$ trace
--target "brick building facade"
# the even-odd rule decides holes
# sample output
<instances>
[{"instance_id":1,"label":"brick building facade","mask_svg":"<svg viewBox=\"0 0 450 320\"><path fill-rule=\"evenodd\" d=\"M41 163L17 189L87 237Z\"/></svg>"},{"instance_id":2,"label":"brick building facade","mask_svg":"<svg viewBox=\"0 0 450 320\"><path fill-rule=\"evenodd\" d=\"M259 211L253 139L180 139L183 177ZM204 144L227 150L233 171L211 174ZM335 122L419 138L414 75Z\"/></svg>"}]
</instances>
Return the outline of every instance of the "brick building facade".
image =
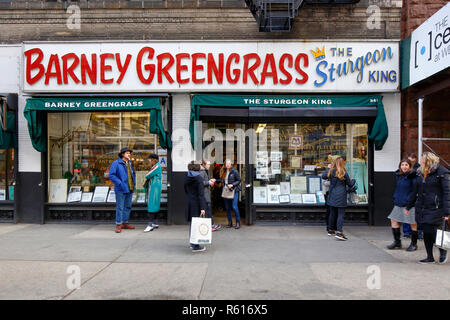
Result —
<instances>
[{"instance_id":1,"label":"brick building facade","mask_svg":"<svg viewBox=\"0 0 450 320\"><path fill-rule=\"evenodd\" d=\"M409 88L402 92L402 156L406 157L410 153L417 153L418 145L418 109L417 98L425 96L423 108L423 136L427 138L450 138L450 114L448 111L448 107L450 99L450 71L447 67L447 69ZM412 32L435 13L449 2L445 0L428 0L424 1L414 0L403 0L401 31L401 35L402 39L409 37ZM450 163L450 141L434 141L430 140L424 142L444 160ZM423 152L431 150L424 145Z\"/></svg>"}]
</instances>

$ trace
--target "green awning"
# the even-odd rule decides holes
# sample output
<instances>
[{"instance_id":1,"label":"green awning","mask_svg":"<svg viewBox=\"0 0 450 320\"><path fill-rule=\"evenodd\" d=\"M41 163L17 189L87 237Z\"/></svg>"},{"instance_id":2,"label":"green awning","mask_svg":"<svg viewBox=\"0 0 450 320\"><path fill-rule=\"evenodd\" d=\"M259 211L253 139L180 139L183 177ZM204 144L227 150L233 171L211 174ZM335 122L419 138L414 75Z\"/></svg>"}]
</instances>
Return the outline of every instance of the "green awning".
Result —
<instances>
[{"instance_id":1,"label":"green awning","mask_svg":"<svg viewBox=\"0 0 450 320\"><path fill-rule=\"evenodd\" d=\"M28 99L24 111L24 115L28 122L28 128L33 147L40 152L45 152L47 148L46 142L47 138L43 133L42 125L46 116L45 111L75 112L79 111L83 112L114 111L150 110L150 132L158 135L160 146L165 149L171 148L171 141L169 135L164 129L160 98L156 97L130 98L107 98L57 98L53 99L37 98Z\"/></svg>"},{"instance_id":2,"label":"green awning","mask_svg":"<svg viewBox=\"0 0 450 320\"><path fill-rule=\"evenodd\" d=\"M15 114L11 112L7 112L7 126L6 130L3 130L3 128L0 128L0 149L4 149L17 148L16 141L16 133ZM0 113L3 114L3 106L4 105L0 106Z\"/></svg>"},{"instance_id":3,"label":"green awning","mask_svg":"<svg viewBox=\"0 0 450 320\"><path fill-rule=\"evenodd\" d=\"M347 107L352 107L356 108L360 107L373 106L377 108L377 115L372 130L367 137L374 142L375 150L381 150L388 137L388 128L381 95L336 95L332 96L328 95L318 96L286 96L264 95L225 95L199 94L192 97L189 129L190 133L192 147L194 148L194 122L199 120L200 106L225 107L264 107L287 108L308 108L315 107L319 108L324 107L330 108Z\"/></svg>"}]
</instances>

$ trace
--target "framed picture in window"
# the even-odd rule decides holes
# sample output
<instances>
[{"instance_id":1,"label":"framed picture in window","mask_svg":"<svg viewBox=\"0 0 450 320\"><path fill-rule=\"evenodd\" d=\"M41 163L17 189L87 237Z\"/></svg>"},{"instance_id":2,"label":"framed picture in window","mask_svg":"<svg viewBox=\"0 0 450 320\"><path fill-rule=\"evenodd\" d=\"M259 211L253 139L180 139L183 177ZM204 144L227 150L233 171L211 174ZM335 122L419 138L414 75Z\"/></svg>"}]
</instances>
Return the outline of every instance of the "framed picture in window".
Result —
<instances>
[{"instance_id":1,"label":"framed picture in window","mask_svg":"<svg viewBox=\"0 0 450 320\"><path fill-rule=\"evenodd\" d=\"M269 185L267 186L268 194L268 203L271 204L275 204L279 203L279 196L281 191L280 190L280 185Z\"/></svg>"},{"instance_id":2,"label":"framed picture in window","mask_svg":"<svg viewBox=\"0 0 450 320\"><path fill-rule=\"evenodd\" d=\"M272 162L271 165L271 174L281 174L281 162Z\"/></svg>"},{"instance_id":3,"label":"framed picture in window","mask_svg":"<svg viewBox=\"0 0 450 320\"><path fill-rule=\"evenodd\" d=\"M106 202L109 190L109 187L107 186L96 186L95 188L93 197L92 202Z\"/></svg>"},{"instance_id":4,"label":"framed picture in window","mask_svg":"<svg viewBox=\"0 0 450 320\"><path fill-rule=\"evenodd\" d=\"M308 184L308 193L312 194L313 193L315 194L316 192L321 191L322 191L322 180L320 176L307 176Z\"/></svg>"},{"instance_id":5,"label":"framed picture in window","mask_svg":"<svg viewBox=\"0 0 450 320\"><path fill-rule=\"evenodd\" d=\"M290 196L287 194L283 194L279 195L279 203L281 204L286 203L290 203Z\"/></svg>"},{"instance_id":6,"label":"framed picture in window","mask_svg":"<svg viewBox=\"0 0 450 320\"><path fill-rule=\"evenodd\" d=\"M317 199L317 203L320 204L325 204L325 199L324 195L322 191L317 191L319 192L316 192Z\"/></svg>"},{"instance_id":7,"label":"framed picture in window","mask_svg":"<svg viewBox=\"0 0 450 320\"><path fill-rule=\"evenodd\" d=\"M82 193L81 202L91 202L93 197L93 192L84 192Z\"/></svg>"},{"instance_id":8,"label":"framed picture in window","mask_svg":"<svg viewBox=\"0 0 450 320\"><path fill-rule=\"evenodd\" d=\"M296 169L301 169L302 167L302 157L300 156L291 156L290 159L291 164L291 168Z\"/></svg>"},{"instance_id":9,"label":"framed picture in window","mask_svg":"<svg viewBox=\"0 0 450 320\"><path fill-rule=\"evenodd\" d=\"M280 188L281 194L290 194L290 182L280 182Z\"/></svg>"},{"instance_id":10,"label":"framed picture in window","mask_svg":"<svg viewBox=\"0 0 450 320\"><path fill-rule=\"evenodd\" d=\"M302 200L303 204L317 204L316 194L302 194Z\"/></svg>"},{"instance_id":11,"label":"framed picture in window","mask_svg":"<svg viewBox=\"0 0 450 320\"><path fill-rule=\"evenodd\" d=\"M116 201L116 197L115 192L114 190L110 190L107 198L107 202L110 202L115 203Z\"/></svg>"},{"instance_id":12,"label":"framed picture in window","mask_svg":"<svg viewBox=\"0 0 450 320\"><path fill-rule=\"evenodd\" d=\"M290 203L296 204L300 204L304 203L302 201L302 194L290 194Z\"/></svg>"},{"instance_id":13,"label":"framed picture in window","mask_svg":"<svg viewBox=\"0 0 450 320\"><path fill-rule=\"evenodd\" d=\"M61 203L66 202L67 198L67 179L50 179L49 194L49 202L52 203Z\"/></svg>"},{"instance_id":14,"label":"framed picture in window","mask_svg":"<svg viewBox=\"0 0 450 320\"><path fill-rule=\"evenodd\" d=\"M282 152L271 152L270 155L270 159L271 161L275 161L279 162L282 161Z\"/></svg>"},{"instance_id":15,"label":"framed picture in window","mask_svg":"<svg viewBox=\"0 0 450 320\"><path fill-rule=\"evenodd\" d=\"M290 180L290 188L291 194L300 194L307 193L307 177L305 176L291 176Z\"/></svg>"},{"instance_id":16,"label":"framed picture in window","mask_svg":"<svg viewBox=\"0 0 450 320\"><path fill-rule=\"evenodd\" d=\"M82 198L82 192L80 191L73 191L75 192L70 192L68 195L67 200L68 204L70 202L80 202Z\"/></svg>"},{"instance_id":17,"label":"framed picture in window","mask_svg":"<svg viewBox=\"0 0 450 320\"><path fill-rule=\"evenodd\" d=\"M267 202L267 188L265 187L253 187L253 202L256 203L266 204Z\"/></svg>"}]
</instances>

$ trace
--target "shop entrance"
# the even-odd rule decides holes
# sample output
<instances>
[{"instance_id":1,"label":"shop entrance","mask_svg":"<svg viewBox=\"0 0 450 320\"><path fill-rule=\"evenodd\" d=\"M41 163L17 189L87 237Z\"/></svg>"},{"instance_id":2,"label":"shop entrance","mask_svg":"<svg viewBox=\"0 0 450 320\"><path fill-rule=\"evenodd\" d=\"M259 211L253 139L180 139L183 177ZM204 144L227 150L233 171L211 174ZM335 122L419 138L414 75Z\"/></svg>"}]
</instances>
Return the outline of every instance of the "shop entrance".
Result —
<instances>
[{"instance_id":1,"label":"shop entrance","mask_svg":"<svg viewBox=\"0 0 450 320\"><path fill-rule=\"evenodd\" d=\"M203 122L202 127L202 135L204 140L203 151L203 158L211 161L211 166L209 172L210 178L221 179L221 171L227 159L230 159L234 168L239 172L241 179L238 206L240 215L241 223L247 223L248 211L248 197L246 185L247 176L246 167L246 150L245 135L246 125L242 123L217 123ZM221 196L222 192L222 185L217 182L211 190L211 201L214 223L219 224L226 225L228 222L225 204L224 200ZM234 226L236 219L235 212L231 211Z\"/></svg>"}]
</instances>

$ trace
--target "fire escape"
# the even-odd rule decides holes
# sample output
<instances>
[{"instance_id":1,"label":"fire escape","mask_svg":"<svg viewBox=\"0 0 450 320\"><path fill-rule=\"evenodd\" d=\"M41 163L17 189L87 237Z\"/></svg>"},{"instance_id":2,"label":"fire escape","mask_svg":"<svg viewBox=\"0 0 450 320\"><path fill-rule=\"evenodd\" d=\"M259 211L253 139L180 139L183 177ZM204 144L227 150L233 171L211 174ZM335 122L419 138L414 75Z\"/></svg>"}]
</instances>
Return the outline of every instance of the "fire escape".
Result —
<instances>
[{"instance_id":1,"label":"fire escape","mask_svg":"<svg viewBox=\"0 0 450 320\"><path fill-rule=\"evenodd\" d=\"M292 28L294 18L298 15L298 13L305 5L312 4L330 5L337 4L354 4L360 1L358 0L244 0L259 25L259 31L263 32L286 31L290 31Z\"/></svg>"}]
</instances>

